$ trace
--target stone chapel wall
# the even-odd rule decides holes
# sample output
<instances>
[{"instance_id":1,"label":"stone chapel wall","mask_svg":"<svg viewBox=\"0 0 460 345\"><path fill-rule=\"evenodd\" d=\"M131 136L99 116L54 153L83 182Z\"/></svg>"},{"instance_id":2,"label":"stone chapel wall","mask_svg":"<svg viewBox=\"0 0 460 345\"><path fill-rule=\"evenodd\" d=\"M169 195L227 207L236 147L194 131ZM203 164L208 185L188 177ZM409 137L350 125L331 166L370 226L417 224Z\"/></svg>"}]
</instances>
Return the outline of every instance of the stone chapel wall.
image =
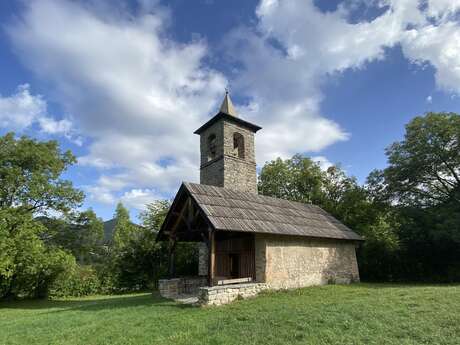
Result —
<instances>
[{"instance_id":1,"label":"stone chapel wall","mask_svg":"<svg viewBox=\"0 0 460 345\"><path fill-rule=\"evenodd\" d=\"M265 282L271 288L279 289L286 288L294 288L332 283L342 284L360 281L355 249L355 243L347 241L314 239L306 237L256 234L256 281Z\"/></svg>"}]
</instances>

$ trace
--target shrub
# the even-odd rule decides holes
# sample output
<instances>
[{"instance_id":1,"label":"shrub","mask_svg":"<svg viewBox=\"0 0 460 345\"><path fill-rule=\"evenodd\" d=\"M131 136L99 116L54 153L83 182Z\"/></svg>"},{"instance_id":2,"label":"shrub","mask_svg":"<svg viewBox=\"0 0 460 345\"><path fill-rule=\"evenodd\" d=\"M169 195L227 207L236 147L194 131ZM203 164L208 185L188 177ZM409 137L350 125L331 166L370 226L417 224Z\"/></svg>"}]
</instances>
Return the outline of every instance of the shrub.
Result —
<instances>
[{"instance_id":1,"label":"shrub","mask_svg":"<svg viewBox=\"0 0 460 345\"><path fill-rule=\"evenodd\" d=\"M47 297L49 285L61 274L66 271L68 267L75 264L75 260L73 256L61 249L53 247L46 247L39 236L43 230L43 226L32 219L31 215L26 215L10 210L1 210L0 215L0 298L16 298Z\"/></svg>"},{"instance_id":2,"label":"shrub","mask_svg":"<svg viewBox=\"0 0 460 345\"><path fill-rule=\"evenodd\" d=\"M95 269L90 266L80 266L75 264L66 271L59 275L57 279L50 285L49 294L52 297L60 297L73 296L77 297L96 294L101 292L101 284L96 272Z\"/></svg>"}]
</instances>

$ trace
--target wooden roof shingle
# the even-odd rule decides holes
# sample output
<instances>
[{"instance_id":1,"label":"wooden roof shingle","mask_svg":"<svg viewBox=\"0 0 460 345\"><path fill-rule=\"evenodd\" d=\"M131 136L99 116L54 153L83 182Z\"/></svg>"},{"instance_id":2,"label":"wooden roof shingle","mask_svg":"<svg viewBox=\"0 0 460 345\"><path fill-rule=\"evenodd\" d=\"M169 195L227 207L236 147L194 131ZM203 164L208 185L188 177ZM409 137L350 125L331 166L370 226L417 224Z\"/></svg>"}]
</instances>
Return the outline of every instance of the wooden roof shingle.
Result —
<instances>
[{"instance_id":1,"label":"wooden roof shingle","mask_svg":"<svg viewBox=\"0 0 460 345\"><path fill-rule=\"evenodd\" d=\"M183 185L215 230L224 231L234 231L291 235L345 240L362 241L363 238L341 223L318 206L300 203L256 194L248 192L244 192L218 187L184 182Z\"/></svg>"}]
</instances>

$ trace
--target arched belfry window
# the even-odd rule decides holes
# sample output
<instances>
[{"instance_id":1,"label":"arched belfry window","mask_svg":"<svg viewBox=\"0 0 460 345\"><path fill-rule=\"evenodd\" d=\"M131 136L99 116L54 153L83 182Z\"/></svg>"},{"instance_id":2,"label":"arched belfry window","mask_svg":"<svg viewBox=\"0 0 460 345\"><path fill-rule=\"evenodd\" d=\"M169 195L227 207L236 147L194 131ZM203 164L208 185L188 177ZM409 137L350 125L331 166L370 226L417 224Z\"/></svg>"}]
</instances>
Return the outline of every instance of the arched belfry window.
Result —
<instances>
[{"instance_id":1,"label":"arched belfry window","mask_svg":"<svg viewBox=\"0 0 460 345\"><path fill-rule=\"evenodd\" d=\"M238 157L239 158L244 159L245 153L244 142L244 138L242 134L235 132L233 135L233 149L234 155Z\"/></svg>"},{"instance_id":2,"label":"arched belfry window","mask_svg":"<svg viewBox=\"0 0 460 345\"><path fill-rule=\"evenodd\" d=\"M215 158L217 153L216 142L217 141L216 136L215 134L210 134L208 137L207 141L208 155L208 160L211 160Z\"/></svg>"}]
</instances>

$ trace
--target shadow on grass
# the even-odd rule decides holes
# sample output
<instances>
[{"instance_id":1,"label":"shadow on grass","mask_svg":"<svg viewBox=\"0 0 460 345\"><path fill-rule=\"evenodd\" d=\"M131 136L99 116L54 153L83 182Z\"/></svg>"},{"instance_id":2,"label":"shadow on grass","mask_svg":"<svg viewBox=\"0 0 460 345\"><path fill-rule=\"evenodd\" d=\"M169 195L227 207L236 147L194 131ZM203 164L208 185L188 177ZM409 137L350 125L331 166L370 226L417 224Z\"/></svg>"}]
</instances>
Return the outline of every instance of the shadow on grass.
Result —
<instances>
[{"instance_id":1,"label":"shadow on grass","mask_svg":"<svg viewBox=\"0 0 460 345\"><path fill-rule=\"evenodd\" d=\"M135 295L123 295L107 297L99 296L92 298L91 297L79 299L59 300L28 300L16 301L0 302L0 309L20 309L49 310L50 313L55 312L62 312L71 310L84 311L92 311L118 309L138 307L155 307L180 309L193 308L192 305L177 303L171 300L160 297L157 293L147 293Z\"/></svg>"}]
</instances>

